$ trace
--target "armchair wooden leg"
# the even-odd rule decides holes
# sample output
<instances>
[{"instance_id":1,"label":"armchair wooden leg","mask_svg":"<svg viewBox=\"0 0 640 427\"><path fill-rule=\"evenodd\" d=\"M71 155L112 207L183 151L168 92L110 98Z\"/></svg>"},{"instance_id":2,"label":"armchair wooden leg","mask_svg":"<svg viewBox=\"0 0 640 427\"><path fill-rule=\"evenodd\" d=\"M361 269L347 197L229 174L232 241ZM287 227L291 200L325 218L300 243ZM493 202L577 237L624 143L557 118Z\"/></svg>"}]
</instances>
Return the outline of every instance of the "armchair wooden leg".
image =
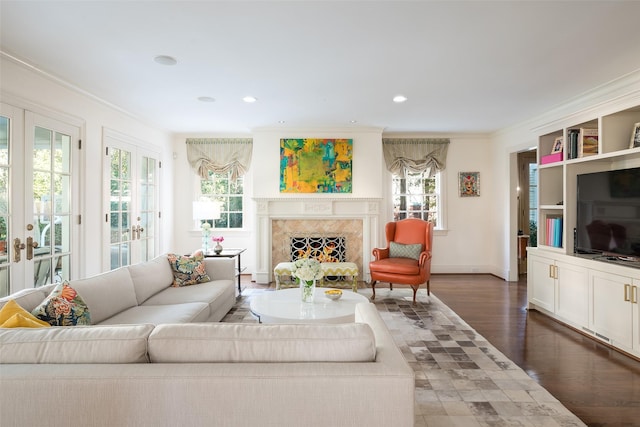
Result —
<instances>
[{"instance_id":1,"label":"armchair wooden leg","mask_svg":"<svg viewBox=\"0 0 640 427\"><path fill-rule=\"evenodd\" d=\"M417 305L416 304L416 296L419 286L419 285L415 286L412 286L413 294L413 306Z\"/></svg>"},{"instance_id":2,"label":"armchair wooden leg","mask_svg":"<svg viewBox=\"0 0 640 427\"><path fill-rule=\"evenodd\" d=\"M393 290L393 285L390 281L389 286L390 290Z\"/></svg>"},{"instance_id":3,"label":"armchair wooden leg","mask_svg":"<svg viewBox=\"0 0 640 427\"><path fill-rule=\"evenodd\" d=\"M429 297L430 295L430 282L431 281L427 280L427 293Z\"/></svg>"},{"instance_id":4,"label":"armchair wooden leg","mask_svg":"<svg viewBox=\"0 0 640 427\"><path fill-rule=\"evenodd\" d=\"M375 285L377 281L373 280L372 281L370 284L372 289L372 294L371 301L375 300Z\"/></svg>"}]
</instances>

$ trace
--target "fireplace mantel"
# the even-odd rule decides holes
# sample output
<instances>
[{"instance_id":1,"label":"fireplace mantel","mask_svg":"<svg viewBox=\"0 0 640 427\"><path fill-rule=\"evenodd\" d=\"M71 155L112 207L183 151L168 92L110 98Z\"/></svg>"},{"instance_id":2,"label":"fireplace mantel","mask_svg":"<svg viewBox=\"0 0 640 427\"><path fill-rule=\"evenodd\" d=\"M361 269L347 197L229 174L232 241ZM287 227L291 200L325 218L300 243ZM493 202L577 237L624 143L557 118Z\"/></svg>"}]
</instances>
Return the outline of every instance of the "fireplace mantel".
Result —
<instances>
[{"instance_id":1,"label":"fireplace mantel","mask_svg":"<svg viewBox=\"0 0 640 427\"><path fill-rule=\"evenodd\" d=\"M378 246L381 198L376 198L280 197L282 198L254 198L256 218L256 266L254 279L259 284L269 284L273 279L274 258L274 248L272 220L290 220L322 222L325 226L327 222L336 221L336 225L345 220L360 220L362 225L361 236L361 241L358 246L361 253L355 256L353 261L357 263L362 276L361 280L368 280L368 266L371 256L371 249Z\"/></svg>"}]
</instances>

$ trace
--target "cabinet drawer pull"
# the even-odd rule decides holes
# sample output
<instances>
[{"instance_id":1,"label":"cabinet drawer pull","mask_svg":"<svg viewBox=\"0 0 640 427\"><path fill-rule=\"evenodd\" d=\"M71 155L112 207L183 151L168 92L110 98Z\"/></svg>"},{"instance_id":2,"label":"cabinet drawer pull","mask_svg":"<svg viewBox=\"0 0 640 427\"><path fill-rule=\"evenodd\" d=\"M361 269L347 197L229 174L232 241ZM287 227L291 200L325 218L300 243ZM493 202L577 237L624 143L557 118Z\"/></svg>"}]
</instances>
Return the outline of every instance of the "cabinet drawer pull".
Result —
<instances>
[{"instance_id":1,"label":"cabinet drawer pull","mask_svg":"<svg viewBox=\"0 0 640 427\"><path fill-rule=\"evenodd\" d=\"M631 303L636 304L638 303L637 297L638 295L638 287L636 286L632 286L631 289Z\"/></svg>"},{"instance_id":2,"label":"cabinet drawer pull","mask_svg":"<svg viewBox=\"0 0 640 427\"><path fill-rule=\"evenodd\" d=\"M631 286L629 284L625 284L624 287L624 301L631 301L629 293L630 291Z\"/></svg>"}]
</instances>

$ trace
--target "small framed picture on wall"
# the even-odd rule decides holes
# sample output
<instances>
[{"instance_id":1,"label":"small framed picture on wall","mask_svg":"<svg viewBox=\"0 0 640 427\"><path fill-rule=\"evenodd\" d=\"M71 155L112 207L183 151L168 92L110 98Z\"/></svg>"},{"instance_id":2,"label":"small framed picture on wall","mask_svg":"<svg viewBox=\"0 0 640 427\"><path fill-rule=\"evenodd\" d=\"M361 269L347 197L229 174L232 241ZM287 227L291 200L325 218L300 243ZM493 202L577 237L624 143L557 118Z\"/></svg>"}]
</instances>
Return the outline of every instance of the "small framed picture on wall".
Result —
<instances>
[{"instance_id":1,"label":"small framed picture on wall","mask_svg":"<svg viewBox=\"0 0 640 427\"><path fill-rule=\"evenodd\" d=\"M640 123L635 123L632 133L631 137L630 148L635 148L640 147Z\"/></svg>"},{"instance_id":2,"label":"small framed picture on wall","mask_svg":"<svg viewBox=\"0 0 640 427\"><path fill-rule=\"evenodd\" d=\"M460 197L475 197L480 196L479 172L459 172L459 193Z\"/></svg>"}]
</instances>

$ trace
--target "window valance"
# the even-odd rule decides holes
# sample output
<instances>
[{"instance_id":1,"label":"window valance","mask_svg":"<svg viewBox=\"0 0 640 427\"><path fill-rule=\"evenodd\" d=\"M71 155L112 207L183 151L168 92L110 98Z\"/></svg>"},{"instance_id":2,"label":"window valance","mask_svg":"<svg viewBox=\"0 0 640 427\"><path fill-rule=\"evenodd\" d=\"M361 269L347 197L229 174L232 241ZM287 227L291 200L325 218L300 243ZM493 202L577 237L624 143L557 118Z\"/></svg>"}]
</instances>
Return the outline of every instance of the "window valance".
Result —
<instances>
[{"instance_id":1,"label":"window valance","mask_svg":"<svg viewBox=\"0 0 640 427\"><path fill-rule=\"evenodd\" d=\"M251 138L187 138L186 143L188 160L191 166L202 179L208 179L209 175L209 171L216 173L224 173L231 172L231 179L235 180L246 173L250 166L252 155L252 146L253 142Z\"/></svg>"},{"instance_id":2,"label":"window valance","mask_svg":"<svg viewBox=\"0 0 640 427\"><path fill-rule=\"evenodd\" d=\"M415 138L411 139L403 138L382 138L384 159L388 170L395 175L403 177L406 176L407 172L420 173L426 172L427 177L433 177L437 171L441 171L445 169L447 152L450 141L448 138L431 139L423 138Z\"/></svg>"}]
</instances>

